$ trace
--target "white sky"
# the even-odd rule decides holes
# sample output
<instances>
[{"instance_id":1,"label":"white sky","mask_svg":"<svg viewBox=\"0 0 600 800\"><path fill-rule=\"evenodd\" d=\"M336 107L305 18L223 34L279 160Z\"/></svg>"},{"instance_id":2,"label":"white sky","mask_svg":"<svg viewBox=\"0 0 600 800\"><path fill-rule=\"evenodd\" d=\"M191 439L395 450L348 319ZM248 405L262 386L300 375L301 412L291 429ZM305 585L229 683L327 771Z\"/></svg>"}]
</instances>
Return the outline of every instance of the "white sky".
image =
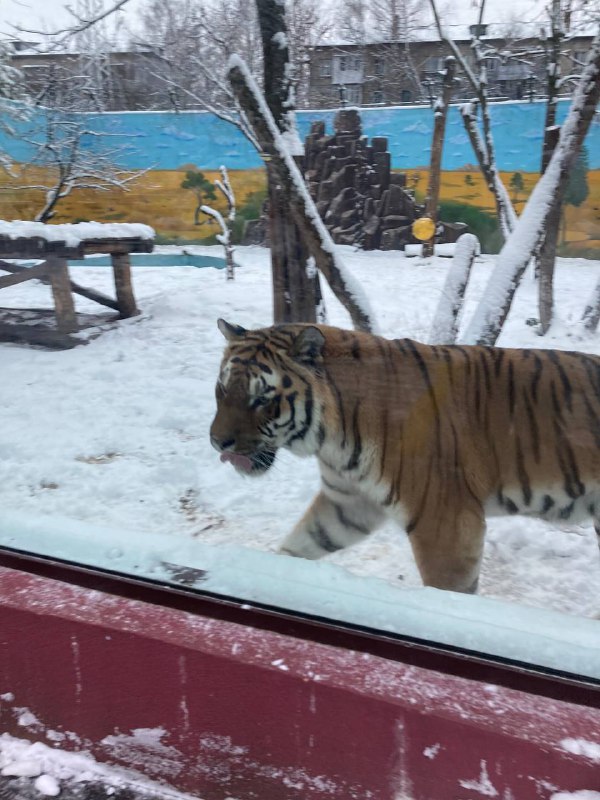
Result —
<instances>
[{"instance_id":1,"label":"white sky","mask_svg":"<svg viewBox=\"0 0 600 800\"><path fill-rule=\"evenodd\" d=\"M67 6L77 8L77 0L0 0L0 35L16 36L15 32L12 26L17 25L27 28L52 32L59 28L73 23L73 18L66 9ZM113 17L112 26L120 20L129 22L135 18L137 9L143 4L143 0L130 0L123 10ZM113 0L104 0L104 5L107 9L113 4ZM17 38L28 38L23 33ZM36 37L31 35L32 40Z\"/></svg>"},{"instance_id":2,"label":"white sky","mask_svg":"<svg viewBox=\"0 0 600 800\"><path fill-rule=\"evenodd\" d=\"M0 35L15 35L10 25L20 25L24 27L51 31L68 23L72 18L65 9L66 4L76 7L77 0L19 0L0 0ZM545 5L544 0L487 0L485 17L487 22L505 22L512 18L524 22L540 20ZM477 14L477 3L473 0L453 0L448 5L451 10L449 15L444 14L447 20L451 15L452 23L463 25L474 22ZM134 19L137 11L145 0L130 0L125 9L119 16L121 20L125 20L130 24ZM109 5L113 0L105 0L105 7ZM439 4L442 9L446 3L442 0Z\"/></svg>"}]
</instances>

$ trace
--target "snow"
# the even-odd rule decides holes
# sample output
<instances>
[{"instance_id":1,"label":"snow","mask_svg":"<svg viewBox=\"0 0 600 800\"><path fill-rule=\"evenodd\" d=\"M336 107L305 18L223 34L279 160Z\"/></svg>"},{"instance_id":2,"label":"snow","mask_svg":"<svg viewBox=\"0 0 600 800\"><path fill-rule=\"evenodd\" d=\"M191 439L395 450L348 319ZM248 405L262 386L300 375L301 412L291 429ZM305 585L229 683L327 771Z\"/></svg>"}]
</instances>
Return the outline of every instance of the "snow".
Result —
<instances>
[{"instance_id":1,"label":"snow","mask_svg":"<svg viewBox=\"0 0 600 800\"><path fill-rule=\"evenodd\" d=\"M600 609L600 561L592 525L555 527L523 517L492 518L489 523L479 599L422 588L406 536L390 522L363 543L315 563L271 553L303 513L319 485L316 463L282 451L269 475L246 480L219 459L207 440L214 409L214 386L225 341L215 326L218 316L250 328L271 324L270 253L261 247L239 247L236 280L227 282L222 271L181 267L133 267L133 282L142 316L124 321L85 346L60 353L4 344L0 348L3 376L1 393L3 435L0 444L0 482L3 488L0 543L163 580L175 580L168 564L209 570L199 587L226 593L250 603L270 603L524 660L600 677L596 619ZM447 258L407 258L400 252L356 252L346 247L336 250L378 314L384 336L411 336L426 342L449 267ZM499 342L503 346L557 347L600 352L600 334L583 336L575 325L600 274L598 262L559 259L556 279L558 320L544 339L523 321L535 313L536 285L526 276ZM3 306L51 307L51 294L48 286L33 281L2 290ZM491 273L495 257L477 257L466 296L465 325ZM112 275L110 268L72 268L72 279L111 292ZM331 324L350 327L348 315L325 285L324 296ZM78 311L97 311L97 306L77 296ZM213 256L219 247L187 247L189 251ZM176 248L161 247L159 252L178 252Z\"/></svg>"},{"instance_id":2,"label":"snow","mask_svg":"<svg viewBox=\"0 0 600 800\"><path fill-rule=\"evenodd\" d=\"M24 237L38 237L50 242L65 242L67 246L74 247L84 240L93 239L131 238L154 239L156 232L148 225L136 223L105 223L89 222L49 225L37 222L15 220L11 221L0 220L0 235L13 239Z\"/></svg>"},{"instance_id":3,"label":"snow","mask_svg":"<svg viewBox=\"0 0 600 800\"><path fill-rule=\"evenodd\" d=\"M25 759L17 759L1 769L2 776L32 778L40 775L41 772L41 768L38 761Z\"/></svg>"},{"instance_id":4,"label":"snow","mask_svg":"<svg viewBox=\"0 0 600 800\"><path fill-rule=\"evenodd\" d=\"M34 782L34 787L41 795L54 797L60 795L60 786L57 780L53 776L46 774L41 774Z\"/></svg>"},{"instance_id":5,"label":"snow","mask_svg":"<svg viewBox=\"0 0 600 800\"><path fill-rule=\"evenodd\" d=\"M584 116L586 104L589 100L588 86L596 80L596 68L589 62L576 89L568 116L561 128L560 137L546 170L535 186L520 217L516 222L510 214L509 226L513 233L506 242L499 256L497 269L491 277L483 299L463 339L467 343L494 343L490 336L502 314L511 287L516 284L530 257L542 239L546 215L558 188L571 154L575 153L575 146L580 119ZM496 186L503 191L504 200L509 203L507 208L512 208L506 191L495 172ZM598 33L594 42L594 51L598 51Z\"/></svg>"},{"instance_id":6,"label":"snow","mask_svg":"<svg viewBox=\"0 0 600 800\"><path fill-rule=\"evenodd\" d=\"M460 780L459 782L462 787L476 792L484 797L494 798L499 796L499 793L490 780L486 763L483 759L480 763L480 777L476 780Z\"/></svg>"},{"instance_id":7,"label":"snow","mask_svg":"<svg viewBox=\"0 0 600 800\"><path fill-rule=\"evenodd\" d=\"M550 800L600 800L600 792L589 790L581 790L574 792L561 792L552 794Z\"/></svg>"},{"instance_id":8,"label":"snow","mask_svg":"<svg viewBox=\"0 0 600 800\"><path fill-rule=\"evenodd\" d=\"M272 40L278 47L280 49L284 49L288 47L288 42L287 38L286 33L282 31L278 31L277 33L273 35Z\"/></svg>"},{"instance_id":9,"label":"snow","mask_svg":"<svg viewBox=\"0 0 600 800\"><path fill-rule=\"evenodd\" d=\"M561 747L568 752L578 755L583 755L596 763L600 763L600 743L580 739L566 738L559 743Z\"/></svg>"},{"instance_id":10,"label":"snow","mask_svg":"<svg viewBox=\"0 0 600 800\"><path fill-rule=\"evenodd\" d=\"M41 797L52 797L60 795L61 787L64 783L72 784L93 782L102 784L107 797L117 789L130 789L137 795L148 797L159 797L163 800L191 800L190 796L171 789L163 784L159 784L134 771L99 763L88 754L63 751L39 742L34 743L16 738L5 733L0 735L0 764L2 775L18 778L35 778L33 785Z\"/></svg>"},{"instance_id":11,"label":"snow","mask_svg":"<svg viewBox=\"0 0 600 800\"><path fill-rule=\"evenodd\" d=\"M434 317L429 338L430 344L451 344L455 342L461 315L462 301L473 261L480 251L480 243L475 235L467 233L458 238L452 264L448 272L442 292L442 296Z\"/></svg>"}]
</instances>

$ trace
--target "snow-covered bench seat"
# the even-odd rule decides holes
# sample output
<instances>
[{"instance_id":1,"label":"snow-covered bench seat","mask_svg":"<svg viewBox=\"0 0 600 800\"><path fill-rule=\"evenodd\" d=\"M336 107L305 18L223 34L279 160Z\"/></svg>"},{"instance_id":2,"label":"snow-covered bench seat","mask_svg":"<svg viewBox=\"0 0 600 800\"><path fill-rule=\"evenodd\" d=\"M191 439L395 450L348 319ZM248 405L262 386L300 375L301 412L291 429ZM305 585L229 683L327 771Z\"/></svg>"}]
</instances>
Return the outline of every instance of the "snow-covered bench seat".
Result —
<instances>
[{"instance_id":1,"label":"snow-covered bench seat","mask_svg":"<svg viewBox=\"0 0 600 800\"><path fill-rule=\"evenodd\" d=\"M90 222L56 225L24 221L0 221L0 269L11 274L0 278L0 289L33 279L39 279L49 283L52 290L58 337L45 334L41 339L47 341L51 338L54 345L63 341L66 347L74 344L68 335L78 332L78 323L72 293L77 293L117 311L122 319L138 314L131 279L130 253L150 253L154 246L154 230L147 225L126 223L108 224ZM66 259L79 259L97 253L110 255L114 275L116 300L89 288L80 286L70 280ZM17 338L41 344L39 333L33 325L21 332ZM9 260L38 259L42 262L32 267L8 262ZM7 331L9 339L14 337Z\"/></svg>"}]
</instances>

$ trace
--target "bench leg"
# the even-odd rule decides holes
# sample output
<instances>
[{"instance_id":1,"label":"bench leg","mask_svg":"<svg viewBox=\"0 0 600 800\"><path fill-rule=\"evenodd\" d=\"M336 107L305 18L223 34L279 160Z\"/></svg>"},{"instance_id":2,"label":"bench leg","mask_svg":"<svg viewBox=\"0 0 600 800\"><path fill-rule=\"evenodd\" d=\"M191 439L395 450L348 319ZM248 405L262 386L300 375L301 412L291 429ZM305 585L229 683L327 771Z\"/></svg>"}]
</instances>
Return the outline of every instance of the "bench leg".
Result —
<instances>
[{"instance_id":1,"label":"bench leg","mask_svg":"<svg viewBox=\"0 0 600 800\"><path fill-rule=\"evenodd\" d=\"M131 279L131 267L130 258L128 253L111 253L111 259L113 268L116 297L121 318L126 318L134 316L140 313L136 306Z\"/></svg>"},{"instance_id":2,"label":"bench leg","mask_svg":"<svg viewBox=\"0 0 600 800\"><path fill-rule=\"evenodd\" d=\"M57 326L59 332L67 334L78 332L78 326L73 297L71 290L69 274L66 260L54 257L47 259L48 269L48 278L50 282L54 301Z\"/></svg>"}]
</instances>

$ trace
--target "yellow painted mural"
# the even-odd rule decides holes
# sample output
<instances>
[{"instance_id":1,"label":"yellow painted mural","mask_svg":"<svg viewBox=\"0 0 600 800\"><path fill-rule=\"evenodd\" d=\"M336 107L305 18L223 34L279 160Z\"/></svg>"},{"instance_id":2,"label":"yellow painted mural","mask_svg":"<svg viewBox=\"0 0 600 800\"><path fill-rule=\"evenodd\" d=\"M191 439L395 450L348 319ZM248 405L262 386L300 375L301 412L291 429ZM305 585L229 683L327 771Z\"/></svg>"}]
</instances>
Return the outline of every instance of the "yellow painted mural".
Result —
<instances>
[{"instance_id":1,"label":"yellow painted mural","mask_svg":"<svg viewBox=\"0 0 600 800\"><path fill-rule=\"evenodd\" d=\"M141 222L151 225L164 240L210 240L218 230L216 224L209 222L195 226L194 219L197 202L194 192L181 187L189 167L185 165L179 170L156 170L144 174L129 185L129 192L116 189L107 191L78 190L61 200L51 221L55 223L82 221L113 222ZM32 219L44 205L44 191L10 188L26 183L44 183L43 170L27 165L21 169L17 166L19 177L0 176L0 219ZM265 191L266 181L263 170L230 171L229 176L239 209L247 202L251 194ZM224 213L227 206L217 191L218 200L206 202ZM220 177L218 171L204 170L203 175L212 182Z\"/></svg>"},{"instance_id":2,"label":"yellow painted mural","mask_svg":"<svg viewBox=\"0 0 600 800\"><path fill-rule=\"evenodd\" d=\"M190 242L195 241L213 242L217 228L213 222L194 225L194 214L197 204L194 192L180 187L191 164L176 170L152 170L131 183L129 191L112 190L108 191L77 190L62 200L52 221L57 223L90 220L102 222L143 222L154 227L162 241ZM559 242L567 245L569 254L600 255L600 170L589 170L587 174L589 195L579 207L565 206L565 223ZM16 179L5 174L0 177L0 219L32 219L43 205L42 190L26 190L14 188L25 183L43 183L44 175L40 169L25 164ZM442 173L441 201L473 207L494 215L493 199L477 167L473 166ZM250 219L258 209L266 188L266 177L263 169L229 171L230 180L237 198L238 209L242 210L249 201L253 201L245 216ZM539 177L536 173L502 172L501 176L519 214ZM407 187L415 192L417 199L422 199L426 191L428 173L426 169L405 170ZM202 170L205 177L212 182L219 177L218 171ZM222 212L226 208L220 194L218 200L209 202Z\"/></svg>"}]
</instances>

